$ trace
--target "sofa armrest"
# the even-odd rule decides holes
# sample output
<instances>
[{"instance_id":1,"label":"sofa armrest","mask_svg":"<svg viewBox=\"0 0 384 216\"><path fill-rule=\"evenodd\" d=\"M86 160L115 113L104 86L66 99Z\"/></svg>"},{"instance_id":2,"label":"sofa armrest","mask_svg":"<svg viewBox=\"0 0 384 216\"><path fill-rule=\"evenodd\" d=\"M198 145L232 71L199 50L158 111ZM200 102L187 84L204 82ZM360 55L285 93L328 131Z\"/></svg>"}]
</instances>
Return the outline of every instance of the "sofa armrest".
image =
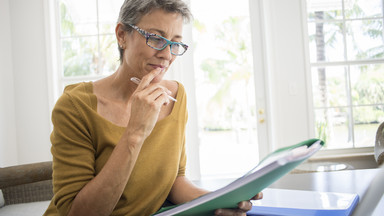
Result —
<instances>
[{"instance_id":1,"label":"sofa armrest","mask_svg":"<svg viewBox=\"0 0 384 216\"><path fill-rule=\"evenodd\" d=\"M36 163L0 168L0 188L2 191L5 203L5 205L49 200L53 197L52 184L52 162L42 162L40 163Z\"/></svg>"},{"instance_id":2,"label":"sofa armrest","mask_svg":"<svg viewBox=\"0 0 384 216\"><path fill-rule=\"evenodd\" d=\"M52 179L52 162L51 161L47 162L44 162L29 164L20 165L2 168L0 168L0 189L12 186L20 185L30 183Z\"/></svg>"}]
</instances>

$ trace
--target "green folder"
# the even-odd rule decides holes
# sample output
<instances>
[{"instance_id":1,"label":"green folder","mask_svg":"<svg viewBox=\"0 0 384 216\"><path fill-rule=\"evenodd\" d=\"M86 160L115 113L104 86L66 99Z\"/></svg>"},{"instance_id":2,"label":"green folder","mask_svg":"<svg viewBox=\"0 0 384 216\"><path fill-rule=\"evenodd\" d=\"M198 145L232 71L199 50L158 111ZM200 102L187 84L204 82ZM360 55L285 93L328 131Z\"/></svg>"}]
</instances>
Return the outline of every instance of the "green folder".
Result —
<instances>
[{"instance_id":1,"label":"green folder","mask_svg":"<svg viewBox=\"0 0 384 216\"><path fill-rule=\"evenodd\" d=\"M214 210L221 208L236 208L239 202L250 199L277 180L292 170L301 163L310 157L320 149L324 144L324 142L318 139L311 139L294 145L276 150L263 159L258 165L243 176L237 179L223 188L217 190L195 199L189 202L178 205L162 208L153 215L159 216L180 215L187 216L191 215L208 216L214 215Z\"/></svg>"}]
</instances>

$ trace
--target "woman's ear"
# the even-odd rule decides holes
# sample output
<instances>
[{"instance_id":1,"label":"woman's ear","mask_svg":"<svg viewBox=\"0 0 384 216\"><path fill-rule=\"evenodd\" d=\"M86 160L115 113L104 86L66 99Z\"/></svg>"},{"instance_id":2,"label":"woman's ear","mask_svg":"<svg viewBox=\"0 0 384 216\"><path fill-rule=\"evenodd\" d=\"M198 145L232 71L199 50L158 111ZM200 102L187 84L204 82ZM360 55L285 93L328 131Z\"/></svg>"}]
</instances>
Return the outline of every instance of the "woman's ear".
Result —
<instances>
[{"instance_id":1,"label":"woman's ear","mask_svg":"<svg viewBox=\"0 0 384 216\"><path fill-rule=\"evenodd\" d=\"M121 49L125 49L126 33L124 25L122 23L118 23L116 26L115 31L116 36L119 46Z\"/></svg>"}]
</instances>

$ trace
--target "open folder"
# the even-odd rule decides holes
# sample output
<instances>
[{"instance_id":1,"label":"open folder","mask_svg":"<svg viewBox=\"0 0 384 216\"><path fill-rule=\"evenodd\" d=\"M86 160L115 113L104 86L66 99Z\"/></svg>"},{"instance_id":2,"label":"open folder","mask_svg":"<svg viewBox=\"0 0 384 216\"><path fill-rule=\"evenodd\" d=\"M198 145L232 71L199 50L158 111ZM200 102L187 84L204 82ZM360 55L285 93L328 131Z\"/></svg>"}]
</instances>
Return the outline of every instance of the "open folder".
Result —
<instances>
[{"instance_id":1,"label":"open folder","mask_svg":"<svg viewBox=\"0 0 384 216\"><path fill-rule=\"evenodd\" d=\"M183 204L162 208L153 215L159 216L180 215L186 216L191 215L207 216L214 215L214 210L221 208L236 208L239 202L250 199L274 182L292 170L301 163L310 157L320 149L324 143L320 140L316 139L312 139L287 147L279 149L270 154L261 161L257 166L241 177L224 187L195 199L189 202Z\"/></svg>"}]
</instances>

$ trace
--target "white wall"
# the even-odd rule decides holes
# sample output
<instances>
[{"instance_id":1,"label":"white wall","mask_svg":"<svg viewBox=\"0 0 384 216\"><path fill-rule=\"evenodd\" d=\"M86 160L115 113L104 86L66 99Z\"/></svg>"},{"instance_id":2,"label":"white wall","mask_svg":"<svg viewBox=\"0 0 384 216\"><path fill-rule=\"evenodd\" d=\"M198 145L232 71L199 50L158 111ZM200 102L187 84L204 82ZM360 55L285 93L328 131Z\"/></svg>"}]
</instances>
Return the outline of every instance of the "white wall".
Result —
<instances>
[{"instance_id":1,"label":"white wall","mask_svg":"<svg viewBox=\"0 0 384 216\"><path fill-rule=\"evenodd\" d=\"M1 48L0 50L1 64L1 92L0 97L1 101L0 148L1 152L0 156L0 166L5 166L51 160L49 134L50 136L50 116L48 96L47 78L44 11L44 4L43 0L0 0L0 28L2 32L0 39Z\"/></svg>"},{"instance_id":2,"label":"white wall","mask_svg":"<svg viewBox=\"0 0 384 216\"><path fill-rule=\"evenodd\" d=\"M15 116L14 85L13 77L11 35L10 21L9 4L8 0L0 0L0 28L2 33L0 35L0 106L0 167L10 164L17 164L17 146L16 131Z\"/></svg>"}]
</instances>

